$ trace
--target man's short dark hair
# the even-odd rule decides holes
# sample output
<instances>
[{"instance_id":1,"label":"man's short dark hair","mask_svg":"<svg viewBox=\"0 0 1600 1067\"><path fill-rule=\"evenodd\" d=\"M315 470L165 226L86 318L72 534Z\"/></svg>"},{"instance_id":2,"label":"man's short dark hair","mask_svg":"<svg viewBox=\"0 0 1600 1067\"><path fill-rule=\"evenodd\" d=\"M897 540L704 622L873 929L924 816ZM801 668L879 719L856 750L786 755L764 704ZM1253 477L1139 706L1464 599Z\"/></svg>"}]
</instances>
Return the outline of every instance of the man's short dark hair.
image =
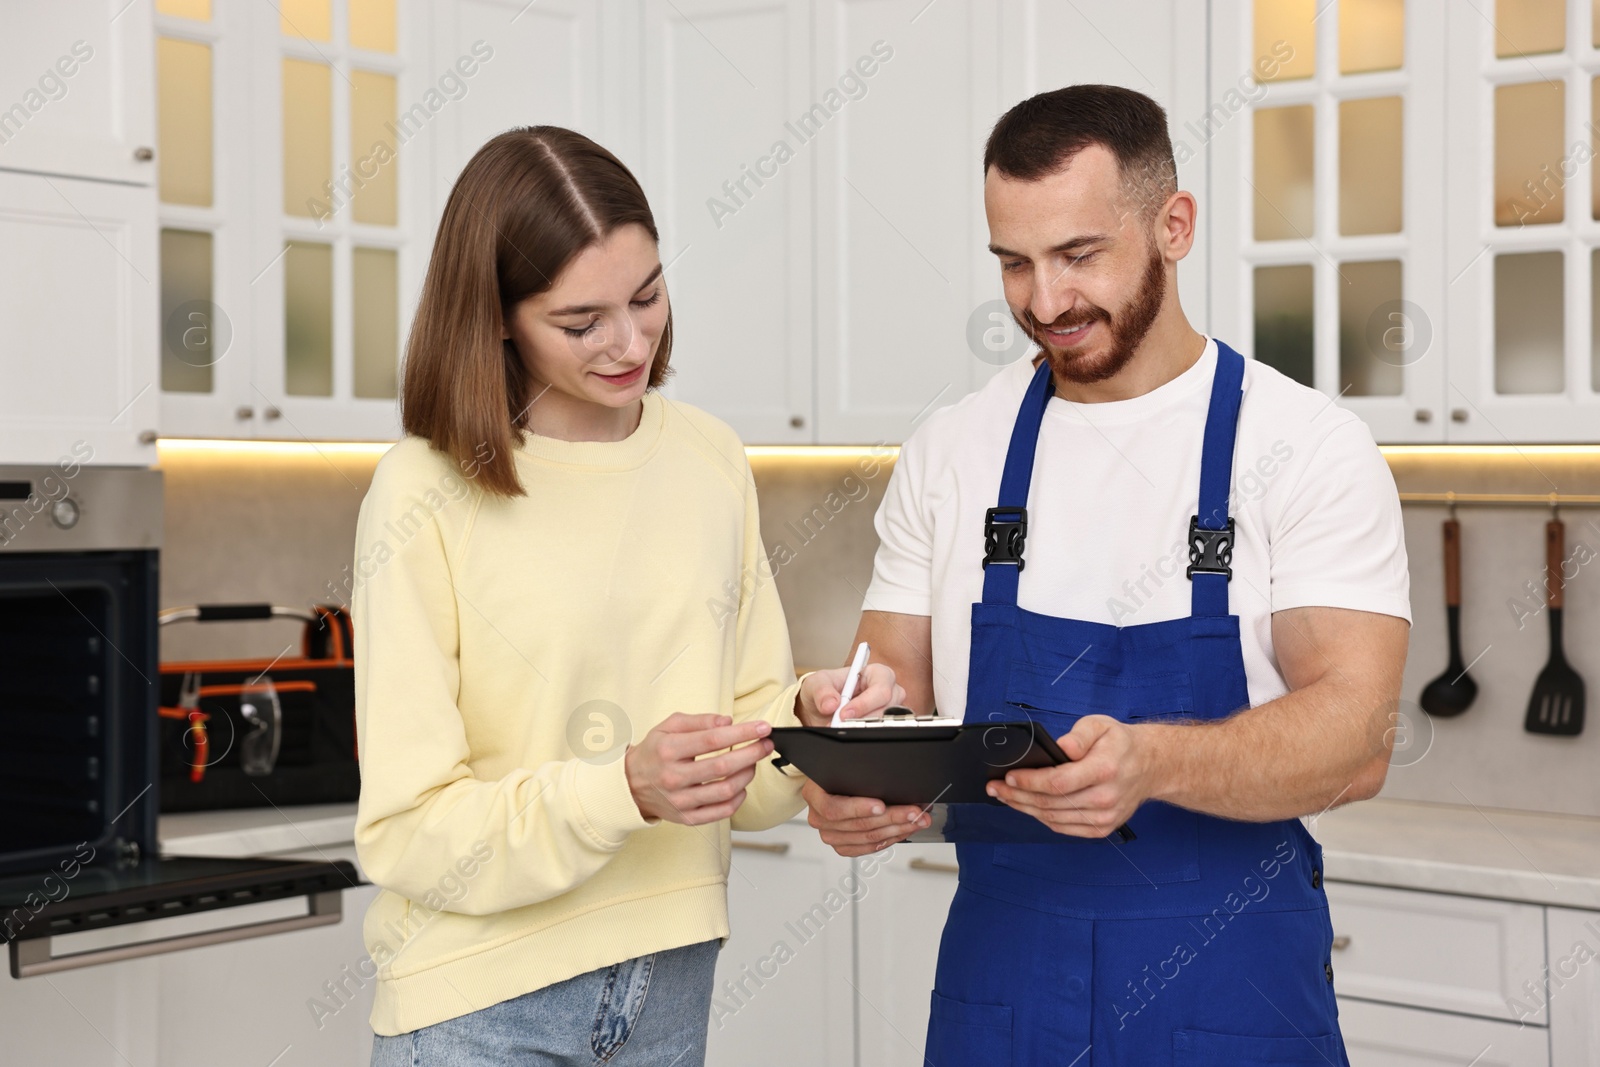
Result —
<instances>
[{"instance_id":1,"label":"man's short dark hair","mask_svg":"<svg viewBox=\"0 0 1600 1067\"><path fill-rule=\"evenodd\" d=\"M1149 96L1119 86L1086 84L1069 86L1035 95L1015 105L997 121L986 143L983 162L986 175L991 166L1006 177L1023 181L1040 180L1058 171L1083 149L1096 144L1106 147L1116 159L1128 193L1146 211L1156 210L1177 189L1176 166L1164 109Z\"/></svg>"}]
</instances>

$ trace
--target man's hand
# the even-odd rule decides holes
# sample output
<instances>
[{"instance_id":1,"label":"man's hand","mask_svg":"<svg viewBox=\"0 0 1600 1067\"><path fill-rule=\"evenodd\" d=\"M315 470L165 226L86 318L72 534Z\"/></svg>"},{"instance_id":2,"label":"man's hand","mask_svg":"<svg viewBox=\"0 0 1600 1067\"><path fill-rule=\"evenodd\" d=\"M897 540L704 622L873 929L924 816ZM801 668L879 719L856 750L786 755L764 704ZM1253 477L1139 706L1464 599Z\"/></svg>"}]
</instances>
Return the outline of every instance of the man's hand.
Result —
<instances>
[{"instance_id":1,"label":"man's hand","mask_svg":"<svg viewBox=\"0 0 1600 1067\"><path fill-rule=\"evenodd\" d=\"M774 745L767 736L772 726L761 719L735 724L729 716L673 714L650 731L637 744L630 746L624 758L625 773L636 805L643 816L696 826L729 818L742 803L756 763L771 753Z\"/></svg>"},{"instance_id":2,"label":"man's hand","mask_svg":"<svg viewBox=\"0 0 1600 1067\"><path fill-rule=\"evenodd\" d=\"M1148 765L1140 746L1139 727L1128 725L1106 715L1084 715L1057 741L1070 762L1053 767L1008 771L1003 782L990 783L988 793L1010 806L1036 818L1057 832L1071 837L1104 838L1124 823L1151 793L1148 783Z\"/></svg>"},{"instance_id":3,"label":"man's hand","mask_svg":"<svg viewBox=\"0 0 1600 1067\"><path fill-rule=\"evenodd\" d=\"M819 830L821 839L844 857L860 856L882 850L931 825L931 819L925 810L915 805L889 806L875 799L835 796L808 780L800 790L810 809L808 819L811 826Z\"/></svg>"},{"instance_id":4,"label":"man's hand","mask_svg":"<svg viewBox=\"0 0 1600 1067\"><path fill-rule=\"evenodd\" d=\"M804 726L825 727L831 723L833 713L838 707L849 669L843 667L814 671L805 676L796 700L796 714ZM863 669L858 680L856 693L842 711L842 718L865 718L880 714L886 707L904 703L905 689L897 684L893 670L883 663L869 663Z\"/></svg>"}]
</instances>

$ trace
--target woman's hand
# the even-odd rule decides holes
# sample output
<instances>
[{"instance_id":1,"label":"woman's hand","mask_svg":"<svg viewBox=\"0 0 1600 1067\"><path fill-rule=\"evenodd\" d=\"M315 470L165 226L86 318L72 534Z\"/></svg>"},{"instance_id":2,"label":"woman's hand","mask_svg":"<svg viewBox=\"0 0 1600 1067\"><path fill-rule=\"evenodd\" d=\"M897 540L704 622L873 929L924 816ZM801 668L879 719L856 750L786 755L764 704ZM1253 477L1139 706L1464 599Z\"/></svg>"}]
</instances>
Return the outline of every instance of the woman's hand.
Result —
<instances>
[{"instance_id":1,"label":"woman's hand","mask_svg":"<svg viewBox=\"0 0 1600 1067\"><path fill-rule=\"evenodd\" d=\"M823 727L830 725L835 709L839 706L842 689L848 674L848 667L813 671L804 677L796 702L796 714L804 726ZM869 663L862 669L855 694L843 710L842 718L865 718L880 714L885 708L904 702L905 689L897 684L892 669L882 663Z\"/></svg>"},{"instance_id":2,"label":"woman's hand","mask_svg":"<svg viewBox=\"0 0 1600 1067\"><path fill-rule=\"evenodd\" d=\"M831 795L808 779L800 790L809 808L808 820L811 826L819 830L821 839L841 856L854 857L880 851L931 825L931 819L926 809L915 805L889 806L875 799Z\"/></svg>"},{"instance_id":3,"label":"woman's hand","mask_svg":"<svg viewBox=\"0 0 1600 1067\"><path fill-rule=\"evenodd\" d=\"M624 758L625 771L635 803L643 816L689 825L711 823L730 817L745 799L745 788L753 778L755 764L772 752L773 744L766 737L772 726L762 719L733 725L730 716L674 714L647 733L637 744L630 746ZM697 758L720 751L721 755Z\"/></svg>"}]
</instances>

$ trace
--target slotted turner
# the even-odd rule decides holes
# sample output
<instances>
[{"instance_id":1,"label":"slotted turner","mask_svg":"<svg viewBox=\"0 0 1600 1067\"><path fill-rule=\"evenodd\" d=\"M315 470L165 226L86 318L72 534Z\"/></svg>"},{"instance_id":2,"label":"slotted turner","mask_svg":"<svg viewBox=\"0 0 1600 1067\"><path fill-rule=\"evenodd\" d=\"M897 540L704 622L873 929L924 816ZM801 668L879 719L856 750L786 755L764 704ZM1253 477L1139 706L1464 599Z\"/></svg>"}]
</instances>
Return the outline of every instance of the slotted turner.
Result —
<instances>
[{"instance_id":1,"label":"slotted turner","mask_svg":"<svg viewBox=\"0 0 1600 1067\"><path fill-rule=\"evenodd\" d=\"M1548 662L1538 676L1530 699L1525 722L1525 729L1531 733L1564 736L1578 735L1583 728L1585 694L1583 680L1566 661L1562 645L1563 582L1561 569L1564 556L1564 524L1558 519L1552 519L1546 526L1548 613L1550 632L1550 653Z\"/></svg>"}]
</instances>

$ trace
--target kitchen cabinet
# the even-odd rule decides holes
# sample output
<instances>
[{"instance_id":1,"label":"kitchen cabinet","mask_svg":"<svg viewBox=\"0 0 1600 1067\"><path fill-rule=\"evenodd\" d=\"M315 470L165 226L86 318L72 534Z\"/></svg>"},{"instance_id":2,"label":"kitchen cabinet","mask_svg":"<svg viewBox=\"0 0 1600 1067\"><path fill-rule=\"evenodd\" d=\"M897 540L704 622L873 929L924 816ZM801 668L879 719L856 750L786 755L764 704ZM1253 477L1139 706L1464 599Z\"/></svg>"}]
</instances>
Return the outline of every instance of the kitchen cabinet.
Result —
<instances>
[{"instance_id":1,"label":"kitchen cabinet","mask_svg":"<svg viewBox=\"0 0 1600 1067\"><path fill-rule=\"evenodd\" d=\"M64 476L76 471L78 463L147 464L154 461L157 419L156 310L158 275L153 190L147 186L0 170L0 433L0 462L60 465Z\"/></svg>"},{"instance_id":2,"label":"kitchen cabinet","mask_svg":"<svg viewBox=\"0 0 1600 1067\"><path fill-rule=\"evenodd\" d=\"M859 903L858 963L861 1028L861 1063L884 1067L923 1067L923 1056L940 938L957 883L955 846L943 844L902 844L876 856L862 858L865 892Z\"/></svg>"},{"instance_id":3,"label":"kitchen cabinet","mask_svg":"<svg viewBox=\"0 0 1600 1067\"><path fill-rule=\"evenodd\" d=\"M354 1067L370 1062L372 1037L369 1021L375 978L362 936L362 920L379 887L367 885L342 891L343 915L338 924L156 956L158 989L156 1017L161 1067L211 1067L219 1061L219 1050L226 1049L226 1062L294 1067ZM271 854L276 858L326 860L345 859L358 866L353 843ZM275 917L264 904L252 908L251 922ZM278 905L285 915L305 910L302 902L286 901Z\"/></svg>"},{"instance_id":4,"label":"kitchen cabinet","mask_svg":"<svg viewBox=\"0 0 1600 1067\"><path fill-rule=\"evenodd\" d=\"M1381 443L1587 442L1600 412L1599 319L1594 313L1600 233L1591 201L1594 109L1590 4L1548 4L1540 41L1522 40L1514 4L1480 11L1439 0L1380 5L1333 0L1310 7L1216 0L1210 6L1211 91L1208 111L1189 127L1209 151L1214 193L1210 318L1212 331L1360 414Z\"/></svg>"},{"instance_id":5,"label":"kitchen cabinet","mask_svg":"<svg viewBox=\"0 0 1600 1067\"><path fill-rule=\"evenodd\" d=\"M727 420L747 443L795 444L817 441L813 391L813 170L824 129L815 123L839 122L825 109L811 121L812 54L807 0L682 0L673 4L643 4L643 167L638 173L655 214L673 313L673 378L665 393Z\"/></svg>"},{"instance_id":6,"label":"kitchen cabinet","mask_svg":"<svg viewBox=\"0 0 1600 1067\"><path fill-rule=\"evenodd\" d=\"M1522 997L1522 982L1538 978L1545 956L1544 909L1535 905L1328 881L1326 889L1336 938L1333 959L1339 995L1411 1006L1543 1025L1548 1021L1542 1009L1518 1014L1510 1006L1513 999Z\"/></svg>"},{"instance_id":7,"label":"kitchen cabinet","mask_svg":"<svg viewBox=\"0 0 1600 1067\"><path fill-rule=\"evenodd\" d=\"M158 965L155 959L136 959L21 980L0 974L0 1025L5 1035L5 1062L38 1067L164 1067L165 1061L158 1056ZM213 1002L206 1002L205 1011L219 1010Z\"/></svg>"},{"instance_id":8,"label":"kitchen cabinet","mask_svg":"<svg viewBox=\"0 0 1600 1067\"><path fill-rule=\"evenodd\" d=\"M1600 912L1553 907L1546 909L1547 921L1548 1009L1551 1043L1551 1061L1557 1067L1600 1063ZM1530 999L1519 990L1519 995L1525 1002Z\"/></svg>"},{"instance_id":9,"label":"kitchen cabinet","mask_svg":"<svg viewBox=\"0 0 1600 1067\"><path fill-rule=\"evenodd\" d=\"M1553 1062L1561 1067L1563 1060L1552 1061L1547 1031L1534 1027L1520 1028L1515 1024L1339 998L1340 1023L1350 1061L1354 1067L1435 1067L1470 1064L1474 1067L1548 1067ZM1571 1067L1579 1067L1588 1061L1571 1061Z\"/></svg>"},{"instance_id":10,"label":"kitchen cabinet","mask_svg":"<svg viewBox=\"0 0 1600 1067\"><path fill-rule=\"evenodd\" d=\"M62 465L152 463L157 419L156 361L157 261L154 204L154 114L150 18L135 11L123 15L125 0L67 0L12 13L0 42L0 325L0 462Z\"/></svg>"},{"instance_id":11,"label":"kitchen cabinet","mask_svg":"<svg viewBox=\"0 0 1600 1067\"><path fill-rule=\"evenodd\" d=\"M155 117L152 66L154 53L148 5L130 5L127 0L55 0L48 4L16 5L7 10L6 31L0 38L0 168L145 186L155 182Z\"/></svg>"},{"instance_id":12,"label":"kitchen cabinet","mask_svg":"<svg viewBox=\"0 0 1600 1067\"><path fill-rule=\"evenodd\" d=\"M736 1067L778 1061L789 1067L834 1067L855 1062L853 947L855 935L854 897L861 891L850 861L835 854L804 822L790 822L763 833L734 833L728 889L731 935L720 951L715 978L706 1063L711 1067Z\"/></svg>"}]
</instances>

